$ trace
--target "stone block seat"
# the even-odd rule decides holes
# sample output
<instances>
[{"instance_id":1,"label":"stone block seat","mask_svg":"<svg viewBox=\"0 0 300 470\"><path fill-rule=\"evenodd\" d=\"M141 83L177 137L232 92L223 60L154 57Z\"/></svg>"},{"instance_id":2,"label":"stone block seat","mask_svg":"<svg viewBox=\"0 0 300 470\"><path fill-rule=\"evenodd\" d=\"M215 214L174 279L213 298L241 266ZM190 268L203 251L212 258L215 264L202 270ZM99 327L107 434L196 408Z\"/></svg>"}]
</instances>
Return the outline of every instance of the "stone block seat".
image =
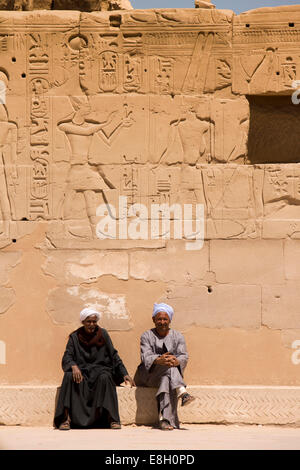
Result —
<instances>
[{"instance_id":1,"label":"stone block seat","mask_svg":"<svg viewBox=\"0 0 300 470\"><path fill-rule=\"evenodd\" d=\"M188 391L198 398L187 407L182 408L179 403L178 410L180 422L190 424L218 423L263 424L300 425L300 387L278 386L188 386ZM35 386L25 385L1 385L0 390L0 425L44 426L53 427L53 419L56 401L59 389L57 385L40 385ZM155 397L156 389L139 387L133 388L122 386L117 388L121 421L123 425L153 425L157 423L157 409Z\"/></svg>"}]
</instances>

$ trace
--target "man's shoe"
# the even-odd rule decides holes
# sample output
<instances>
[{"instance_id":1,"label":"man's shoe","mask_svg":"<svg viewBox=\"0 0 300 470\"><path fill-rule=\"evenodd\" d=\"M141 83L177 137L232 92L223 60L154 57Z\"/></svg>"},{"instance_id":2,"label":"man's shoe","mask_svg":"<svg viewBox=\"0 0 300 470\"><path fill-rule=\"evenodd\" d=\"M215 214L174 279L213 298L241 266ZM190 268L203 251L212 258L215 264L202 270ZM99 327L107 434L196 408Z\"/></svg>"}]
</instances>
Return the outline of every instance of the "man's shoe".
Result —
<instances>
[{"instance_id":1,"label":"man's shoe","mask_svg":"<svg viewBox=\"0 0 300 470\"><path fill-rule=\"evenodd\" d=\"M181 401L181 406L185 406L189 404L195 400L195 397L187 393L186 393L181 397L182 403Z\"/></svg>"}]
</instances>

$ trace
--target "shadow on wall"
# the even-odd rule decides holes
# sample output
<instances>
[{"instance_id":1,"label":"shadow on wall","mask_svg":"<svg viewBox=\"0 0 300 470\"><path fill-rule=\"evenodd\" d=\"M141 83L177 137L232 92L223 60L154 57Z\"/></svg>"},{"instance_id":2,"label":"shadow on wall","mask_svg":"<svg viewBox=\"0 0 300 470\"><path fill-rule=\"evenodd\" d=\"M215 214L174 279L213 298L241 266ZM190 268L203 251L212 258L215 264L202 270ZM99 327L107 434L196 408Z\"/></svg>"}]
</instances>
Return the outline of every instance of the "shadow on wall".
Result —
<instances>
[{"instance_id":1,"label":"shadow on wall","mask_svg":"<svg viewBox=\"0 0 300 470\"><path fill-rule=\"evenodd\" d=\"M290 96L247 96L250 107L250 123L248 143L248 159L250 164L258 164L279 163L283 164L300 162L300 105L294 105Z\"/></svg>"}]
</instances>

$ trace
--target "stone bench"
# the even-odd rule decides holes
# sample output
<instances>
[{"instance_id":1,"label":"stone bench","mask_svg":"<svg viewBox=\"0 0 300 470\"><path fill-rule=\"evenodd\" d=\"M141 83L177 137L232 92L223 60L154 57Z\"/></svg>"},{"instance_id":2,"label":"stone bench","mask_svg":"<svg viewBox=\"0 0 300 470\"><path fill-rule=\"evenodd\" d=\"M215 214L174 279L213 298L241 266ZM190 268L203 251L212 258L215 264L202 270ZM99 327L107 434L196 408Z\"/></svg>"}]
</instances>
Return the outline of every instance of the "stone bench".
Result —
<instances>
[{"instance_id":1,"label":"stone bench","mask_svg":"<svg viewBox=\"0 0 300 470\"><path fill-rule=\"evenodd\" d=\"M263 424L300 425L300 387L230 386L190 386L187 390L198 398L187 407L178 406L179 420L183 423L197 424L210 423L226 423ZM0 386L0 425L52 426L56 399L59 390L57 386L31 386ZM123 425L154 425L157 421L157 409L155 397L156 389L117 387L121 421Z\"/></svg>"}]
</instances>

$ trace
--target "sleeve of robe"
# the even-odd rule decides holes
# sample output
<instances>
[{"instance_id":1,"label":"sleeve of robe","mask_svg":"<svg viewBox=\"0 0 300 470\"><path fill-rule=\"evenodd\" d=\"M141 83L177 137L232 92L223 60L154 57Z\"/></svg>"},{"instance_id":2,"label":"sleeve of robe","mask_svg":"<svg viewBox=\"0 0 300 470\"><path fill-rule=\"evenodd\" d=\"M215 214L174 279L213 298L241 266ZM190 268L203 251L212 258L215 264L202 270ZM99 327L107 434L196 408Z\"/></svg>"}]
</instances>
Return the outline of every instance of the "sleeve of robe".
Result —
<instances>
[{"instance_id":1,"label":"sleeve of robe","mask_svg":"<svg viewBox=\"0 0 300 470\"><path fill-rule=\"evenodd\" d=\"M144 333L143 333L141 337L140 343L141 353L141 360L148 372L149 371L150 371L154 361L160 356L155 350L155 343L154 338L151 342L151 338L149 333L148 331Z\"/></svg>"},{"instance_id":2,"label":"sleeve of robe","mask_svg":"<svg viewBox=\"0 0 300 470\"><path fill-rule=\"evenodd\" d=\"M180 364L178 367L180 370L182 377L183 373L188 361L188 355L185 341L184 337L181 333L177 332L176 345L176 351L175 355Z\"/></svg>"},{"instance_id":3,"label":"sleeve of robe","mask_svg":"<svg viewBox=\"0 0 300 470\"><path fill-rule=\"evenodd\" d=\"M62 359L62 368L64 372L66 372L70 370L73 365L76 365L75 358L75 351L73 339L70 336Z\"/></svg>"},{"instance_id":4,"label":"sleeve of robe","mask_svg":"<svg viewBox=\"0 0 300 470\"><path fill-rule=\"evenodd\" d=\"M106 343L106 347L108 348L109 354L112 360L114 373L116 380L117 384L121 384L124 380L124 376L128 375L128 374L127 370L118 354L118 352L114 347L110 337L108 333L105 329L102 329L102 333Z\"/></svg>"}]
</instances>

